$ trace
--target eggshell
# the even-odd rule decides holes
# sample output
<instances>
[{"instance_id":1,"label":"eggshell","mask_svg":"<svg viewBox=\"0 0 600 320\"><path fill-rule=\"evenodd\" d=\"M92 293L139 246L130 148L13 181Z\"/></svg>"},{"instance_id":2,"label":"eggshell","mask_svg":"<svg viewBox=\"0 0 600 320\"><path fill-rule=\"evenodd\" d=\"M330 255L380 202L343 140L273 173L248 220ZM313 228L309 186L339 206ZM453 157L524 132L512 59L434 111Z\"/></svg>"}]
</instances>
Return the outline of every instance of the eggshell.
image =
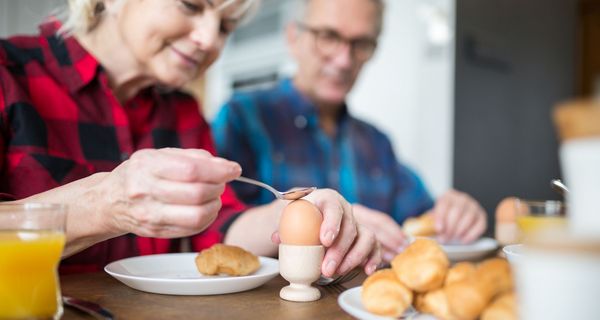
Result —
<instances>
[{"instance_id":1,"label":"eggshell","mask_svg":"<svg viewBox=\"0 0 600 320\"><path fill-rule=\"evenodd\" d=\"M502 245L513 244L518 242L518 231L516 223L518 197L508 197L500 201L496 208L495 217L496 217L495 232L495 239Z\"/></svg>"},{"instance_id":2,"label":"eggshell","mask_svg":"<svg viewBox=\"0 0 600 320\"><path fill-rule=\"evenodd\" d=\"M280 218L279 231L279 235L282 243L292 245L320 245L320 228L323 220L322 215L318 208L308 201L300 199L289 203L284 209Z\"/></svg>"},{"instance_id":3,"label":"eggshell","mask_svg":"<svg viewBox=\"0 0 600 320\"><path fill-rule=\"evenodd\" d=\"M515 222L517 214L517 207L516 202L519 200L515 197L507 197L502 200L496 207L496 220L500 222Z\"/></svg>"}]
</instances>

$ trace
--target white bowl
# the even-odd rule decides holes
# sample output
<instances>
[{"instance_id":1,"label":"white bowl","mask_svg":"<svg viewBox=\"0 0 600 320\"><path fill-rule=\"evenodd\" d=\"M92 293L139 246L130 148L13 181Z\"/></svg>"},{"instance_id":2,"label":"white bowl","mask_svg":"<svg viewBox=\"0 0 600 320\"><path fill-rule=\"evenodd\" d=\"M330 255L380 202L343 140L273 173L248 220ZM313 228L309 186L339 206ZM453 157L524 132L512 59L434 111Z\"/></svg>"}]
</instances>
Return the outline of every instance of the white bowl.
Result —
<instances>
[{"instance_id":1,"label":"white bowl","mask_svg":"<svg viewBox=\"0 0 600 320\"><path fill-rule=\"evenodd\" d=\"M504 247L502 249L506 256L510 264L513 265L523 256L524 252L524 248L523 244L514 244L512 245L508 245Z\"/></svg>"}]
</instances>

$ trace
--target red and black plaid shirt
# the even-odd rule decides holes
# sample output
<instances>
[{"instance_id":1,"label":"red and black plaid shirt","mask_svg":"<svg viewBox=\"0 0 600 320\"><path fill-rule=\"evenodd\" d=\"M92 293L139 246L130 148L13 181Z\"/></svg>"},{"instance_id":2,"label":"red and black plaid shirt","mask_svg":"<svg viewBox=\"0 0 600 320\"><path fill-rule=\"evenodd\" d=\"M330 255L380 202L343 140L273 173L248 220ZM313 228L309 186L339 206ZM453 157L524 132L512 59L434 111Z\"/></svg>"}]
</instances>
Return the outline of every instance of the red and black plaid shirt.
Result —
<instances>
[{"instance_id":1,"label":"red and black plaid shirt","mask_svg":"<svg viewBox=\"0 0 600 320\"><path fill-rule=\"evenodd\" d=\"M93 174L112 170L137 150L145 148L177 147L184 148L202 148L214 153L214 146L208 125L200 114L196 100L179 92L164 93L154 88L145 90L123 105L117 100L108 85L107 75L94 57L87 52L73 37L63 38L56 34L61 23L52 21L40 26L41 35L13 37L6 40L0 39L0 139L0 192L7 193L18 199L42 192ZM60 272L99 271L109 262L131 256L178 251L179 239L157 239L126 235L97 244L63 261ZM191 238L192 249L200 250L222 240L227 227L245 207L228 187L222 197L223 205L218 218L207 230Z\"/></svg>"}]
</instances>

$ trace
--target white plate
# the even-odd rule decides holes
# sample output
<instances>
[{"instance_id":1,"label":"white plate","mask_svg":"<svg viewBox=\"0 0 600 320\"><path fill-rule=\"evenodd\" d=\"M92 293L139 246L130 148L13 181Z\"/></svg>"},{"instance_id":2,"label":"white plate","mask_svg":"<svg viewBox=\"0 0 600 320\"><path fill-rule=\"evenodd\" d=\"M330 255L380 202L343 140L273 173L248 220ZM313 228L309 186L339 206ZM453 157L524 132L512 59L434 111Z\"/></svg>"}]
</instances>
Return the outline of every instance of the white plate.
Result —
<instances>
[{"instance_id":1,"label":"white plate","mask_svg":"<svg viewBox=\"0 0 600 320\"><path fill-rule=\"evenodd\" d=\"M154 293L178 295L208 295L223 294L243 291L255 288L265 283L276 276L279 272L278 260L271 258L259 257L261 266L255 273L245 276L206 276L198 272L195 263L196 253L175 253L171 254L164 254L141 256L124 259L110 263L103 269L109 274L128 286L138 290Z\"/></svg>"},{"instance_id":2,"label":"white plate","mask_svg":"<svg viewBox=\"0 0 600 320\"><path fill-rule=\"evenodd\" d=\"M338 303L343 310L355 317L362 320L381 320L390 319L392 318L376 315L366 310L361 301L361 296L362 286L352 288L345 291L338 297ZM428 320L434 320L437 318L424 314L420 314L411 307L398 319Z\"/></svg>"},{"instance_id":3,"label":"white plate","mask_svg":"<svg viewBox=\"0 0 600 320\"><path fill-rule=\"evenodd\" d=\"M483 237L470 244L463 245L459 244L454 245L450 244L442 245L442 247L451 261L476 260L484 257L498 248L498 244L496 240L488 237Z\"/></svg>"}]
</instances>

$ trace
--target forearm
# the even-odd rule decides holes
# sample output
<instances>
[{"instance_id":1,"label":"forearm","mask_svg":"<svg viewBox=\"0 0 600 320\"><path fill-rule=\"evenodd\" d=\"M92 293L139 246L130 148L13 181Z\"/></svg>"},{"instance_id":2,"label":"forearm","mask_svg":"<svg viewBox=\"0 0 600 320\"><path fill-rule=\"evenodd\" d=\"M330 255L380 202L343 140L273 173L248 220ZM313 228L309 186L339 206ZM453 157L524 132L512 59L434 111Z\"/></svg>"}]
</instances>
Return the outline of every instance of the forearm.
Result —
<instances>
[{"instance_id":1,"label":"forearm","mask_svg":"<svg viewBox=\"0 0 600 320\"><path fill-rule=\"evenodd\" d=\"M272 242L271 235L278 230L280 214L288 201L277 200L266 205L252 208L241 214L231 226L228 231L225 238L225 243L242 247L258 255L265 256L277 256L278 246Z\"/></svg>"},{"instance_id":2,"label":"forearm","mask_svg":"<svg viewBox=\"0 0 600 320\"><path fill-rule=\"evenodd\" d=\"M109 211L107 203L110 203L111 196L102 191L107 189L99 187L108 173L99 173L53 189L15 202L32 202L59 203L68 205L68 209L66 227L66 244L63 253L63 257L67 257L84 249L96 243L121 234L123 233L109 227L107 221L101 217Z\"/></svg>"}]
</instances>

